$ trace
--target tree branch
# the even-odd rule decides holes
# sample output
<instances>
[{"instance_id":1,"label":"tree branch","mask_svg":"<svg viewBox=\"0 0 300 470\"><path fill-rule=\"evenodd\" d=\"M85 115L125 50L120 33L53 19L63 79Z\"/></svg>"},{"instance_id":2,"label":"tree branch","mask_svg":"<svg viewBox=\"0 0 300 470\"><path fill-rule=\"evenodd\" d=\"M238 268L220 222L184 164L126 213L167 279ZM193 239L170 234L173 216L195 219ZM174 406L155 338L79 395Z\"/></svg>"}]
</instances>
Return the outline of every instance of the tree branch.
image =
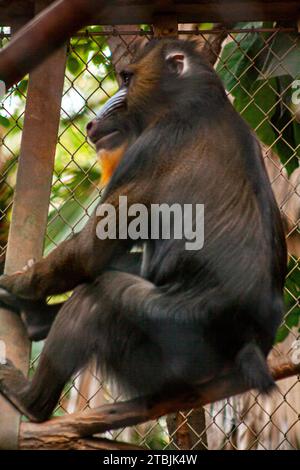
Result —
<instances>
[{"instance_id":1,"label":"tree branch","mask_svg":"<svg viewBox=\"0 0 300 470\"><path fill-rule=\"evenodd\" d=\"M198 407L248 391L249 387L244 383L236 372L231 373L200 386L192 391L185 391L169 396L158 395L137 398L129 401L106 405L83 412L79 412L52 419L43 423L22 422L20 429L20 447L24 449L33 447L33 442L38 442L39 446L46 445L53 448L57 447L57 443L63 441L65 448L71 448L75 440L126 426L130 426L156 419L167 414ZM269 364L270 370L275 381L296 375L300 373L300 364L295 365L289 361Z\"/></svg>"},{"instance_id":2,"label":"tree branch","mask_svg":"<svg viewBox=\"0 0 300 470\"><path fill-rule=\"evenodd\" d=\"M145 450L145 448L135 445L126 443L103 438L92 437L88 438L75 438L71 439L67 436L63 435L53 435L51 434L42 436L38 433L28 433L24 436L20 436L19 447L20 450L90 450Z\"/></svg>"}]
</instances>

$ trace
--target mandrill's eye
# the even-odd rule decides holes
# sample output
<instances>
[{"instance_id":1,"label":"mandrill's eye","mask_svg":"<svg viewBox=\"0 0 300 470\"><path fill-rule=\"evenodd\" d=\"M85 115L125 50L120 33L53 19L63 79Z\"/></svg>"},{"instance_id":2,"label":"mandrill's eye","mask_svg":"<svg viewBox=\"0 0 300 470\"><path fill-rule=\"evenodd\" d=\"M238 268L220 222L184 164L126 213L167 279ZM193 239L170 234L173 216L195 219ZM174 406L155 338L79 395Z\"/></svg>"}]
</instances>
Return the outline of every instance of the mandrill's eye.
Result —
<instances>
[{"instance_id":1,"label":"mandrill's eye","mask_svg":"<svg viewBox=\"0 0 300 470\"><path fill-rule=\"evenodd\" d=\"M125 70L120 73L120 76L122 80L122 84L127 87L129 86L131 79L133 75L133 73Z\"/></svg>"}]
</instances>

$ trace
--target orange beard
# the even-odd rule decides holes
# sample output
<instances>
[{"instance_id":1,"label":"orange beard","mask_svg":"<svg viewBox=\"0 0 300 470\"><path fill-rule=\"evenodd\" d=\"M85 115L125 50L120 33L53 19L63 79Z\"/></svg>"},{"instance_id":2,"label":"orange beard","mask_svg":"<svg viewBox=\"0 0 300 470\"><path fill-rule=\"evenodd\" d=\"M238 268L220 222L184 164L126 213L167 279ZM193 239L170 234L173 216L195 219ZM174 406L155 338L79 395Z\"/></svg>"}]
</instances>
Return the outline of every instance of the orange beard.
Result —
<instances>
[{"instance_id":1,"label":"orange beard","mask_svg":"<svg viewBox=\"0 0 300 470\"><path fill-rule=\"evenodd\" d=\"M111 150L102 149L98 153L98 158L101 164L102 169L102 173L100 183L101 186L106 186L108 183L122 158L127 147L127 143L125 143L118 148Z\"/></svg>"}]
</instances>

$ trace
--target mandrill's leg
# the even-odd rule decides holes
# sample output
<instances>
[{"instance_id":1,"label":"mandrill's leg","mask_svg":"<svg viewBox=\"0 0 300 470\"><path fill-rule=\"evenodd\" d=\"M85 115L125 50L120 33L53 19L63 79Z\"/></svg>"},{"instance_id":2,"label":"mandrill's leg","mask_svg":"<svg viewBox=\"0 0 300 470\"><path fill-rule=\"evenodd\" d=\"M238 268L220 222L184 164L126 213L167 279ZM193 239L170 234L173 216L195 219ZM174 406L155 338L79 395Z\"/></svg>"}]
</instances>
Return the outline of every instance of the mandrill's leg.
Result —
<instances>
[{"instance_id":1,"label":"mandrill's leg","mask_svg":"<svg viewBox=\"0 0 300 470\"><path fill-rule=\"evenodd\" d=\"M82 285L75 289L74 293L63 305L52 326L32 381L28 381L9 361L5 364L0 364L0 391L24 414L34 421L41 421L46 419L51 413L57 403L64 386L74 373L84 367L91 358L103 354L102 361L111 360L118 362L118 352L120 345L120 338L126 339L130 332L134 337L135 322L126 315L135 314L136 308L142 309L142 304L154 288L152 284L136 276L115 271L103 273L94 283ZM122 309L127 318L123 321L122 316ZM124 331L129 321L130 326Z\"/></svg>"},{"instance_id":2,"label":"mandrill's leg","mask_svg":"<svg viewBox=\"0 0 300 470\"><path fill-rule=\"evenodd\" d=\"M186 322L181 314L185 305L182 292L170 295L164 293L152 283L138 276L118 271L105 271L92 283L79 286L65 303L58 314L49 333L37 370L31 382L27 381L11 363L0 365L0 390L17 408L31 419L37 421L45 420L52 412L66 383L73 374L85 366L94 357L103 371L111 373L126 390L139 394L152 394L160 391L165 387L172 391L177 385L186 386L210 380L224 370L224 359L209 340L210 332L201 326L200 322L195 323ZM257 346L244 349L237 357L237 366L248 383L266 392L272 385L272 380L267 368L262 366L263 360ZM249 357L254 365L252 374L244 374ZM257 382L257 365L260 377Z\"/></svg>"},{"instance_id":3,"label":"mandrill's leg","mask_svg":"<svg viewBox=\"0 0 300 470\"><path fill-rule=\"evenodd\" d=\"M31 382L26 379L10 362L0 365L0 390L18 409L32 420L37 421L45 420L51 413L56 405L63 388L74 372L85 366L95 350L95 342L97 338L97 322L98 318L96 310L92 311L92 307L96 300L93 285L82 285L75 289L74 293L63 305L52 326L40 359L37 369Z\"/></svg>"}]
</instances>

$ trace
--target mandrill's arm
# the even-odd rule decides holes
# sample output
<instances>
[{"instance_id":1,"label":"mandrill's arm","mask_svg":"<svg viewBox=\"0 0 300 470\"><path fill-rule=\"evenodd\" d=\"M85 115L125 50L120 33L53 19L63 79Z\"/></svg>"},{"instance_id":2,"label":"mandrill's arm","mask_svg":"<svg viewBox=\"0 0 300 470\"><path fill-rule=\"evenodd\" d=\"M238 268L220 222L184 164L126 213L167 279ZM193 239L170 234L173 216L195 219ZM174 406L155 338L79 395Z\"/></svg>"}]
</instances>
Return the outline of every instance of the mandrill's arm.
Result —
<instances>
[{"instance_id":1,"label":"mandrill's arm","mask_svg":"<svg viewBox=\"0 0 300 470\"><path fill-rule=\"evenodd\" d=\"M106 214L97 217L97 209L82 231L62 243L45 258L37 262L26 271L0 277L0 287L18 297L29 299L42 300L47 296L59 294L73 289L79 284L93 280L101 271L107 267L114 257L120 256L128 250L133 242L129 240L123 240L109 238L101 239L97 237L97 226ZM119 217L119 195L127 196L128 204L133 201L143 202L136 195L137 191L129 185L123 186L122 190L115 191L105 200L105 204L111 204L115 209L115 220L111 222L116 224L116 231L118 235ZM0 300L6 303L5 296L0 293Z\"/></svg>"}]
</instances>

